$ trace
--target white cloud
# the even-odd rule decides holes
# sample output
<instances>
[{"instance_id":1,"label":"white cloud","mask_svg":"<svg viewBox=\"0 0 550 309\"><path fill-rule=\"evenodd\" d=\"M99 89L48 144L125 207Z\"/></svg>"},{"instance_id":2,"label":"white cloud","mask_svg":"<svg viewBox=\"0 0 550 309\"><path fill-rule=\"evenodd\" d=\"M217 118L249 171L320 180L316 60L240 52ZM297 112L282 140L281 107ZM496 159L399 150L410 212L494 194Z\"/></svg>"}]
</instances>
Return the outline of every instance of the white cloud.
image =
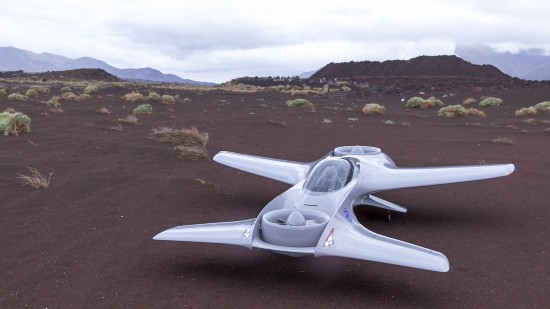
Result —
<instances>
[{"instance_id":1,"label":"white cloud","mask_svg":"<svg viewBox=\"0 0 550 309\"><path fill-rule=\"evenodd\" d=\"M434 1L353 1L337 2L325 0L303 1L156 1L41 1L19 0L3 3L0 13L0 46L13 46L39 52L48 51L73 58L88 56L100 59L118 67L152 67L187 78L220 82L241 75L290 75L319 68L330 62L371 60L404 59L420 55L453 54L454 44L477 43L486 44L504 51L516 51L521 48L540 48L550 53L550 29L547 25L547 16L550 11L550 2L529 0L521 1Z\"/></svg>"}]
</instances>

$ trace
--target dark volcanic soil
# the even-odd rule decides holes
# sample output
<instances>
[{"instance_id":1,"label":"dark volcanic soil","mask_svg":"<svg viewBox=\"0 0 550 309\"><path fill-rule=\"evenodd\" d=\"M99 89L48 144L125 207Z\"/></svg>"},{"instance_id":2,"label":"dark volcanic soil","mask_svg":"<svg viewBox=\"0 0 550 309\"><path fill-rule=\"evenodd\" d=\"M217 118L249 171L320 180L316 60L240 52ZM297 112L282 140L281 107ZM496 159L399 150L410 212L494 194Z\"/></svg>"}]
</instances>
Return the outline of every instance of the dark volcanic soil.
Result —
<instances>
[{"instance_id":1,"label":"dark volcanic soil","mask_svg":"<svg viewBox=\"0 0 550 309\"><path fill-rule=\"evenodd\" d=\"M186 307L357 307L550 307L550 262L550 212L547 204L550 199L550 148L549 115L536 115L537 125L528 125L512 115L516 109L550 99L550 86L493 92L463 93L443 99L447 104L460 102L468 96L494 95L504 99L504 106L483 109L490 118L439 119L434 109L406 111L398 96L379 96L328 102L318 98L311 98L318 110L285 107L288 96L280 93L244 94L181 92L182 97L191 97L192 103L169 106L153 103L153 114L139 116L139 126L124 126L122 132L111 131L115 119L128 115L136 105L121 100L127 89L101 89L90 101L61 103L65 113L42 115L49 108L38 101L47 101L52 95L43 95L24 103L7 102L7 95L0 95L0 108L12 107L32 117L32 133L0 138L0 188L3 195L0 210L0 308L24 308L115 307L119 308ZM178 225L254 218L269 201L288 187L283 184L229 168L208 160L192 161L180 160L171 145L150 139L150 129L162 125L188 128L194 126L210 135L209 154L225 150L300 161L315 161L338 145L368 145L382 148L401 167L497 163L514 163L517 171L508 177L469 183L383 192L380 196L409 208L409 214L395 214L391 223L384 222L384 211L361 206L355 212L364 225L375 232L440 251L448 257L451 269L445 274L365 261L337 258L292 258L265 251L251 251L237 247L210 244L152 241L157 232ZM26 166L54 172L49 189L39 190L19 184L16 173L26 173ZM365 103L379 102L388 108L385 116L364 116L360 111ZM507 137L514 141L513 145L491 143L492 138ZM105 105L113 112L108 116L94 111ZM382 124L387 119L410 126ZM269 120L286 121L286 126L273 125ZM327 117L333 123L321 123ZM169 90L160 94L176 94Z\"/></svg>"}]
</instances>

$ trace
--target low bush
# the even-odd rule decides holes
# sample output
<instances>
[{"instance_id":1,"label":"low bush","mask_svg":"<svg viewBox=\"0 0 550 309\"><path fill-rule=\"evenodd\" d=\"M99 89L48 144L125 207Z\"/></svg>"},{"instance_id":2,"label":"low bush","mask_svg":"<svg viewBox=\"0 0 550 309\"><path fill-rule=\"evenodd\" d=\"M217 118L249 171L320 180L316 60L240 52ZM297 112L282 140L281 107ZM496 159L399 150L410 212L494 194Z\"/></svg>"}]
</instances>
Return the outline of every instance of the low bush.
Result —
<instances>
[{"instance_id":1,"label":"low bush","mask_svg":"<svg viewBox=\"0 0 550 309\"><path fill-rule=\"evenodd\" d=\"M190 98L186 97L183 99L183 103L191 103L192 101Z\"/></svg>"},{"instance_id":2,"label":"low bush","mask_svg":"<svg viewBox=\"0 0 550 309\"><path fill-rule=\"evenodd\" d=\"M84 94L80 94L77 99L77 101L82 101L86 100L91 99L91 95L83 93Z\"/></svg>"},{"instance_id":3,"label":"low bush","mask_svg":"<svg viewBox=\"0 0 550 309\"><path fill-rule=\"evenodd\" d=\"M79 96L72 92L65 92L61 95L60 99L62 100L73 101L77 101L79 100Z\"/></svg>"},{"instance_id":4,"label":"low bush","mask_svg":"<svg viewBox=\"0 0 550 309\"><path fill-rule=\"evenodd\" d=\"M18 93L13 93L8 96L8 100L13 101L27 101L28 99L28 97L24 95L22 95Z\"/></svg>"},{"instance_id":5,"label":"low bush","mask_svg":"<svg viewBox=\"0 0 550 309\"><path fill-rule=\"evenodd\" d=\"M109 114L111 113L107 107L103 106L96 110L97 113L104 114Z\"/></svg>"},{"instance_id":6,"label":"low bush","mask_svg":"<svg viewBox=\"0 0 550 309\"><path fill-rule=\"evenodd\" d=\"M175 98L171 95L162 95L162 101L164 104L171 105L175 104L176 102Z\"/></svg>"},{"instance_id":7,"label":"low bush","mask_svg":"<svg viewBox=\"0 0 550 309\"><path fill-rule=\"evenodd\" d=\"M124 94L124 99L127 101L134 103L144 102L145 100L144 96L141 93L133 91L132 92L125 95Z\"/></svg>"},{"instance_id":8,"label":"low bush","mask_svg":"<svg viewBox=\"0 0 550 309\"><path fill-rule=\"evenodd\" d=\"M56 96L53 97L49 100L48 100L46 104L51 107L60 107L59 98Z\"/></svg>"},{"instance_id":9,"label":"low bush","mask_svg":"<svg viewBox=\"0 0 550 309\"><path fill-rule=\"evenodd\" d=\"M147 99L147 101L158 102L162 101L162 99L160 95L158 93L154 92L149 92Z\"/></svg>"},{"instance_id":10,"label":"low bush","mask_svg":"<svg viewBox=\"0 0 550 309\"><path fill-rule=\"evenodd\" d=\"M409 99L406 104L406 107L413 108L421 106L419 105L425 100L421 97L416 96Z\"/></svg>"},{"instance_id":11,"label":"low bush","mask_svg":"<svg viewBox=\"0 0 550 309\"><path fill-rule=\"evenodd\" d=\"M373 115L377 114L380 115L384 115L386 110L385 107L376 103L368 103L363 107L362 112L366 115Z\"/></svg>"},{"instance_id":12,"label":"low bush","mask_svg":"<svg viewBox=\"0 0 550 309\"><path fill-rule=\"evenodd\" d=\"M34 97L38 95L38 91L35 89L31 88L26 91L25 96L30 97Z\"/></svg>"},{"instance_id":13,"label":"low bush","mask_svg":"<svg viewBox=\"0 0 550 309\"><path fill-rule=\"evenodd\" d=\"M84 89L83 93L89 95L93 93L97 93L98 91L98 87L95 85L89 85Z\"/></svg>"},{"instance_id":14,"label":"low bush","mask_svg":"<svg viewBox=\"0 0 550 309\"><path fill-rule=\"evenodd\" d=\"M6 89L4 88L0 88L0 95L5 95L6 93Z\"/></svg>"},{"instance_id":15,"label":"low bush","mask_svg":"<svg viewBox=\"0 0 550 309\"><path fill-rule=\"evenodd\" d=\"M12 134L17 136L20 132L24 132L28 133L30 130L31 118L26 115L19 112L11 113L13 112L2 112L0 115L0 129L6 136Z\"/></svg>"},{"instance_id":16,"label":"low bush","mask_svg":"<svg viewBox=\"0 0 550 309\"><path fill-rule=\"evenodd\" d=\"M505 137L499 137L492 140L492 142L496 144L506 144L511 145L515 142L509 138Z\"/></svg>"},{"instance_id":17,"label":"low bush","mask_svg":"<svg viewBox=\"0 0 550 309\"><path fill-rule=\"evenodd\" d=\"M293 100L288 100L286 103L288 107L302 107L300 106L307 107L312 107L314 106L312 103L305 99L295 99Z\"/></svg>"},{"instance_id":18,"label":"low bush","mask_svg":"<svg viewBox=\"0 0 550 309\"><path fill-rule=\"evenodd\" d=\"M49 94L50 93L50 89L48 87L36 86L31 86L30 89L34 89L35 90L39 93Z\"/></svg>"},{"instance_id":19,"label":"low bush","mask_svg":"<svg viewBox=\"0 0 550 309\"><path fill-rule=\"evenodd\" d=\"M468 107L467 112L469 116L474 116L483 118L487 118L486 114L482 111L473 108L469 108Z\"/></svg>"},{"instance_id":20,"label":"low bush","mask_svg":"<svg viewBox=\"0 0 550 309\"><path fill-rule=\"evenodd\" d=\"M477 103L477 100L474 98L470 97L464 100L463 101L463 105L468 105L472 104Z\"/></svg>"},{"instance_id":21,"label":"low bush","mask_svg":"<svg viewBox=\"0 0 550 309\"><path fill-rule=\"evenodd\" d=\"M480 101L478 105L483 107L487 107L498 106L502 104L503 104L503 100L499 98L493 97L488 97Z\"/></svg>"},{"instance_id":22,"label":"low bush","mask_svg":"<svg viewBox=\"0 0 550 309\"><path fill-rule=\"evenodd\" d=\"M546 102L542 102L535 105L534 107L537 111L542 112L546 112L550 113L550 101L544 101Z\"/></svg>"},{"instance_id":23,"label":"low bush","mask_svg":"<svg viewBox=\"0 0 550 309\"><path fill-rule=\"evenodd\" d=\"M526 116L535 115L539 112L538 111L535 107L531 106L529 107L520 109L515 111L514 115L517 117L521 117Z\"/></svg>"},{"instance_id":24,"label":"low bush","mask_svg":"<svg viewBox=\"0 0 550 309\"><path fill-rule=\"evenodd\" d=\"M138 106L133 110L134 115L135 114L146 114L144 113L151 114L152 112L152 106L149 104L142 104Z\"/></svg>"},{"instance_id":25,"label":"low bush","mask_svg":"<svg viewBox=\"0 0 550 309\"><path fill-rule=\"evenodd\" d=\"M452 105L445 107L441 108L438 112L438 116L441 116L449 118L467 116L468 112L464 106L460 105Z\"/></svg>"},{"instance_id":26,"label":"low bush","mask_svg":"<svg viewBox=\"0 0 550 309\"><path fill-rule=\"evenodd\" d=\"M66 85L67 86L63 86L60 90L61 93L67 92L71 92L72 90L70 86Z\"/></svg>"}]
</instances>

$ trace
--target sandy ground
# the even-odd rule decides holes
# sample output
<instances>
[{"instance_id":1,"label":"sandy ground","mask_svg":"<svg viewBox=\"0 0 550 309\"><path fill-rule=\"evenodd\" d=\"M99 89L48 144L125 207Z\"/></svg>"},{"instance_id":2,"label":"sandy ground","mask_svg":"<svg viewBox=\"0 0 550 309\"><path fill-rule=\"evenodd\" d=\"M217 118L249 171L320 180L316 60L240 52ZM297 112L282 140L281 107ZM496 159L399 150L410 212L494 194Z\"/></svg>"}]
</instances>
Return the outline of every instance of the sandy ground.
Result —
<instances>
[{"instance_id":1,"label":"sandy ground","mask_svg":"<svg viewBox=\"0 0 550 309\"><path fill-rule=\"evenodd\" d=\"M0 109L10 106L32 117L32 133L0 138L0 189L2 193L0 212L0 308L24 308L117 307L121 308L184 307L364 307L518 307L541 308L550 306L550 269L549 220L550 148L549 115L536 115L537 125L528 125L512 115L516 109L550 99L550 87L464 93L443 100L447 103L459 102L468 96L495 95L504 99L504 106L484 109L489 118L442 119L434 109L406 111L398 96L377 96L328 102L315 97L316 111L286 108L287 95L277 93L243 94L181 92L193 102L171 106L153 104L153 114L139 116L138 126L124 126L121 133L109 129L117 118L129 114L135 105L120 98L128 91L121 89L102 90L89 101L61 103L65 113L42 115L48 108L42 103L52 96L43 94L25 103L8 102L6 95L0 97ZM225 150L306 162L316 160L337 146L362 144L379 147L401 167L504 163L516 164L516 172L509 177L469 183L383 192L379 196L409 208L409 214L394 214L392 223L384 222L384 211L365 207L356 207L356 214L366 227L381 234L444 252L451 264L449 273L439 273L344 258L288 257L269 252L222 245L153 241L153 235L177 225L255 218L265 204L289 186L229 168L210 160L192 161L180 160L171 145L152 140L149 130L160 125L188 128L194 126L210 135L209 155ZM26 173L26 166L54 172L49 189L39 190L19 184L16 173ZM388 108L385 116L364 116L360 111L364 103L379 102ZM513 145L493 144L492 139L506 136L514 141ZM94 111L105 105L113 112L107 116ZM382 124L387 119L409 126ZM268 120L285 121L287 126L274 125Z\"/></svg>"}]
</instances>

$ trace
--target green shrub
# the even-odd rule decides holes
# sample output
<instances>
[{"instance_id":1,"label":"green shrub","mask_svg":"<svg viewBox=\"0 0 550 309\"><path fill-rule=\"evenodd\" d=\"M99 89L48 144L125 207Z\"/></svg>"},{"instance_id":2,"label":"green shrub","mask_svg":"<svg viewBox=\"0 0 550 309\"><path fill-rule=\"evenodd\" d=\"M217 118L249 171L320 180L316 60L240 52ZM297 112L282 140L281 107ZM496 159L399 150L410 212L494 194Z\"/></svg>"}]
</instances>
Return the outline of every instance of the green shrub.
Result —
<instances>
[{"instance_id":1,"label":"green shrub","mask_svg":"<svg viewBox=\"0 0 550 309\"><path fill-rule=\"evenodd\" d=\"M175 98L171 95L162 95L162 101L164 104L171 105L176 103L176 102Z\"/></svg>"},{"instance_id":2,"label":"green shrub","mask_svg":"<svg viewBox=\"0 0 550 309\"><path fill-rule=\"evenodd\" d=\"M534 108L538 111L542 112L543 111L550 112L550 101L544 101L546 102L542 102L535 105Z\"/></svg>"},{"instance_id":3,"label":"green shrub","mask_svg":"<svg viewBox=\"0 0 550 309\"><path fill-rule=\"evenodd\" d=\"M55 107L60 107L59 98L56 96L53 97L49 100L48 100L46 104L51 107L57 108Z\"/></svg>"},{"instance_id":4,"label":"green shrub","mask_svg":"<svg viewBox=\"0 0 550 309\"><path fill-rule=\"evenodd\" d=\"M92 93L97 93L98 91L98 87L95 85L89 85L84 89L83 93L88 95Z\"/></svg>"},{"instance_id":5,"label":"green shrub","mask_svg":"<svg viewBox=\"0 0 550 309\"><path fill-rule=\"evenodd\" d=\"M48 87L36 86L31 86L30 89L34 89L35 90L39 93L43 93L48 94L50 93L50 89Z\"/></svg>"},{"instance_id":6,"label":"green shrub","mask_svg":"<svg viewBox=\"0 0 550 309\"><path fill-rule=\"evenodd\" d=\"M79 98L75 93L71 92L64 92L61 97L62 100L77 101L79 100Z\"/></svg>"},{"instance_id":7,"label":"green shrub","mask_svg":"<svg viewBox=\"0 0 550 309\"><path fill-rule=\"evenodd\" d=\"M8 100L13 101L27 101L28 99L28 97L24 95L22 95L18 93L13 93L8 96Z\"/></svg>"},{"instance_id":8,"label":"green shrub","mask_svg":"<svg viewBox=\"0 0 550 309\"><path fill-rule=\"evenodd\" d=\"M71 92L72 90L70 86L66 85L67 86L63 86L60 90L61 93L67 92Z\"/></svg>"},{"instance_id":9,"label":"green shrub","mask_svg":"<svg viewBox=\"0 0 550 309\"><path fill-rule=\"evenodd\" d=\"M38 95L38 91L35 89L31 88L27 90L25 94L28 97L33 97Z\"/></svg>"},{"instance_id":10,"label":"green shrub","mask_svg":"<svg viewBox=\"0 0 550 309\"><path fill-rule=\"evenodd\" d=\"M372 115L376 114L383 115L385 114L385 107L376 103L368 103L363 107L362 112L367 115Z\"/></svg>"},{"instance_id":11,"label":"green shrub","mask_svg":"<svg viewBox=\"0 0 550 309\"><path fill-rule=\"evenodd\" d=\"M488 97L480 101L478 105L483 107L494 106L498 106L502 104L503 104L503 100L499 98L493 97Z\"/></svg>"},{"instance_id":12,"label":"green shrub","mask_svg":"<svg viewBox=\"0 0 550 309\"><path fill-rule=\"evenodd\" d=\"M412 108L419 107L421 103L425 101L422 97L421 97L416 96L409 99L406 104L406 107Z\"/></svg>"},{"instance_id":13,"label":"green shrub","mask_svg":"<svg viewBox=\"0 0 550 309\"><path fill-rule=\"evenodd\" d=\"M149 104L141 104L133 110L133 113L136 114L142 114L146 113L148 114L152 113L152 106Z\"/></svg>"},{"instance_id":14,"label":"green shrub","mask_svg":"<svg viewBox=\"0 0 550 309\"><path fill-rule=\"evenodd\" d=\"M515 114L516 117L521 117L529 115L534 115L538 113L538 111L535 107L531 106L526 108L521 108L520 110L516 110L514 114Z\"/></svg>"},{"instance_id":15,"label":"green shrub","mask_svg":"<svg viewBox=\"0 0 550 309\"><path fill-rule=\"evenodd\" d=\"M124 98L127 101L129 101L133 103L136 103L145 101L145 99L143 95L141 93L132 91L132 92L125 95Z\"/></svg>"},{"instance_id":16,"label":"green shrub","mask_svg":"<svg viewBox=\"0 0 550 309\"><path fill-rule=\"evenodd\" d=\"M80 101L91 99L91 96L88 94L84 93L79 95L77 100Z\"/></svg>"},{"instance_id":17,"label":"green shrub","mask_svg":"<svg viewBox=\"0 0 550 309\"><path fill-rule=\"evenodd\" d=\"M296 99L292 100L288 100L286 103L288 107L300 107L298 106L312 107L313 105L312 103L305 99Z\"/></svg>"},{"instance_id":18,"label":"green shrub","mask_svg":"<svg viewBox=\"0 0 550 309\"><path fill-rule=\"evenodd\" d=\"M154 92L149 92L147 99L149 101L158 102L162 101L162 99L160 95L158 93Z\"/></svg>"},{"instance_id":19,"label":"green shrub","mask_svg":"<svg viewBox=\"0 0 550 309\"><path fill-rule=\"evenodd\" d=\"M4 135L9 135L10 133L16 135L20 132L30 132L30 128L31 120L28 116L23 114L19 112L12 113L8 112L2 112L0 115L0 131L3 131Z\"/></svg>"},{"instance_id":20,"label":"green shrub","mask_svg":"<svg viewBox=\"0 0 550 309\"><path fill-rule=\"evenodd\" d=\"M429 98L420 104L420 107L423 108L438 106L444 106L445 104L440 100L434 97L431 97Z\"/></svg>"},{"instance_id":21,"label":"green shrub","mask_svg":"<svg viewBox=\"0 0 550 309\"><path fill-rule=\"evenodd\" d=\"M341 90L345 92L350 92L351 90L351 88L347 86L343 86L342 85Z\"/></svg>"},{"instance_id":22,"label":"green shrub","mask_svg":"<svg viewBox=\"0 0 550 309\"><path fill-rule=\"evenodd\" d=\"M464 106L460 105L452 105L445 107L441 108L438 112L438 116L449 117L447 118L460 117L467 116L468 112Z\"/></svg>"}]
</instances>

